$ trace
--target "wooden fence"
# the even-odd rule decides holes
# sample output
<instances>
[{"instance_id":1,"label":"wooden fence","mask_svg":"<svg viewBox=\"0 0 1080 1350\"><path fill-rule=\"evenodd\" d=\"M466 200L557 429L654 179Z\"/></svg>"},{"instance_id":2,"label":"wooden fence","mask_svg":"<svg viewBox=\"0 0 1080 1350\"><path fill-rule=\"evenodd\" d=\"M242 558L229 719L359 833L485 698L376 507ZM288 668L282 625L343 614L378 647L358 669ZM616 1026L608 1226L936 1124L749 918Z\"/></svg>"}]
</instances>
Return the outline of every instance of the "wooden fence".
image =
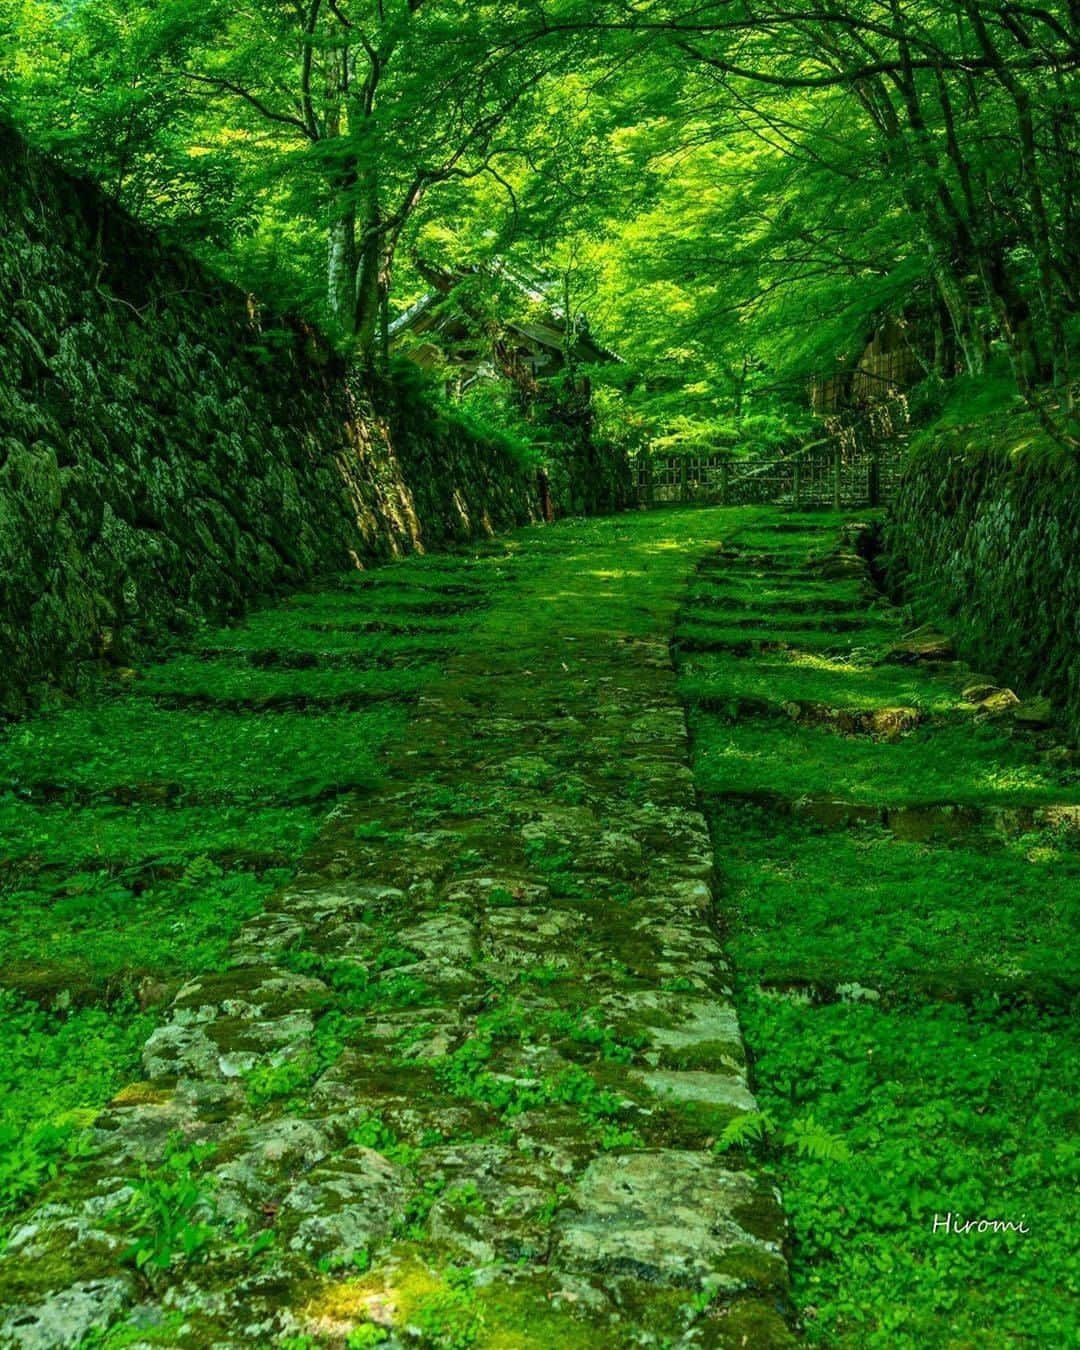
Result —
<instances>
[{"instance_id":1,"label":"wooden fence","mask_svg":"<svg viewBox=\"0 0 1080 1350\"><path fill-rule=\"evenodd\" d=\"M789 453L736 459L728 455L658 455L642 452L635 463L636 500L645 505L679 502L736 505L771 504L844 507L875 506L891 500L902 473L907 450L906 439L898 434L882 440L847 429Z\"/></svg>"}]
</instances>

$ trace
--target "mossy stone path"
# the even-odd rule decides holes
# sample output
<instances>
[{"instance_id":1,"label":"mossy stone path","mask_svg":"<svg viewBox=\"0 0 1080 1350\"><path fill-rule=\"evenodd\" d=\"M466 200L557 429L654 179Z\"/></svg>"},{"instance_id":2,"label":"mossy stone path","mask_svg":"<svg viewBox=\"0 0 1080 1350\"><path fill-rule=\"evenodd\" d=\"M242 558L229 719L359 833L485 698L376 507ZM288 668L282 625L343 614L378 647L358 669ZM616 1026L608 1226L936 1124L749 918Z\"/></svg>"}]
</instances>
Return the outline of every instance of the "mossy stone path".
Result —
<instances>
[{"instance_id":1,"label":"mossy stone path","mask_svg":"<svg viewBox=\"0 0 1080 1350\"><path fill-rule=\"evenodd\" d=\"M1007 694L955 662L940 635L904 640L899 615L877 595L842 518L745 508L652 513L532 530L451 556L415 559L299 594L88 701L16 727L4 744L1 1025L7 1044L0 1207L10 1227L0 1261L0 1344L24 1347L354 1347L777 1346L791 1342L789 1288L809 1340L862 1347L1021 1343L1036 1316L1051 1343L1069 1343L1069 1132L1077 979L1068 955L1080 887L1076 761ZM1041 1240L1001 1250L927 1244L934 1210L992 1213L1038 1209ZM745 1017L769 1130L763 1146L736 1007ZM777 1181L794 1231L787 1248Z\"/></svg>"},{"instance_id":2,"label":"mossy stone path","mask_svg":"<svg viewBox=\"0 0 1080 1350\"><path fill-rule=\"evenodd\" d=\"M373 619L363 587L315 600L316 618L295 601L207 644L216 661L231 650L240 664L206 670L183 660L144 681L156 717L254 717L273 772L250 791L268 809L296 796L337 803L295 872L239 929L224 959L186 982L144 1045L143 1078L116 1095L92 1131L93 1156L62 1175L13 1229L0 1264L4 1343L32 1347L106 1343L146 1345L712 1346L786 1344L786 1276L778 1195L752 1168L727 1165L711 1147L731 1120L755 1109L725 965L713 928L711 844L696 799L668 642L683 588L699 557L763 513L725 510L646 515L527 532L482 552L485 607L442 657L440 677L417 679L413 712L380 708L393 686L380 679L404 644L438 644L455 620L442 612L455 569L448 560L441 599ZM51 785L22 769L29 809L75 809L86 800L132 801L131 764L77 764ZM188 810L221 797L211 761L194 766L180 794L138 769L134 795ZM304 746L304 716L319 719L318 765ZM229 768L246 784L256 767L238 750ZM366 725L377 729L374 747L354 742ZM133 718L129 705L102 715Z\"/></svg>"}]
</instances>

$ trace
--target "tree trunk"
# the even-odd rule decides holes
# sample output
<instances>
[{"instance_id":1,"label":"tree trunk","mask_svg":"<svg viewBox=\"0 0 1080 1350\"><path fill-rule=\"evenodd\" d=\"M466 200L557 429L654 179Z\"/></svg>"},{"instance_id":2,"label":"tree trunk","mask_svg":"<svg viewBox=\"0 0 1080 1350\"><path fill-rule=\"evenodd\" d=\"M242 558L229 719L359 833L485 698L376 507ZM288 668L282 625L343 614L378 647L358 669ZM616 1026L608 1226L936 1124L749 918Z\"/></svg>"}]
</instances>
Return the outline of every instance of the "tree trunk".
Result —
<instances>
[{"instance_id":1,"label":"tree trunk","mask_svg":"<svg viewBox=\"0 0 1080 1350\"><path fill-rule=\"evenodd\" d=\"M351 209L345 209L340 216L332 221L329 228L327 286L328 306L333 322L342 333L347 335L353 332L355 317L355 294L357 267L355 228L355 215Z\"/></svg>"}]
</instances>

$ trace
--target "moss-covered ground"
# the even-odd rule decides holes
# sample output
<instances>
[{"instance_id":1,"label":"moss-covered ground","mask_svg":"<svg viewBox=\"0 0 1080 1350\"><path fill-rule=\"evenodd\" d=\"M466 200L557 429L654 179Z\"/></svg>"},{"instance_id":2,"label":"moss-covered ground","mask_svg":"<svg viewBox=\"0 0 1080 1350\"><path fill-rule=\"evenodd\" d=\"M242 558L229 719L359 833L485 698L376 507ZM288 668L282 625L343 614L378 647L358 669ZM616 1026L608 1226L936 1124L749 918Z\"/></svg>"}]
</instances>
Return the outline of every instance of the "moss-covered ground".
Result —
<instances>
[{"instance_id":1,"label":"moss-covered ground","mask_svg":"<svg viewBox=\"0 0 1080 1350\"><path fill-rule=\"evenodd\" d=\"M709 1152L718 1131L753 1103L719 949L707 923L709 839L695 800L668 645L680 594L697 560L754 511L648 514L525 532L499 545L393 566L292 597L154 667L118 674L95 698L13 727L5 740L8 1027L20 1039L6 1066L8 1248L0 1253L0 1330L89 1345L246 1343L258 1318L261 1342L299 1347L402 1343L427 1347L595 1344L787 1345L781 1218L773 1193Z\"/></svg>"},{"instance_id":2,"label":"moss-covered ground","mask_svg":"<svg viewBox=\"0 0 1080 1350\"><path fill-rule=\"evenodd\" d=\"M1038 805L1080 800L1075 767L1051 733L1033 734L961 697L973 676L952 664L902 666L886 658L903 631L902 616L873 596L836 519L822 518L800 533L789 515L779 530L748 529L700 570L679 620L681 687L691 713L696 778L709 808L717 865L718 906L768 1132L766 1143L736 1130L727 1142L765 1156L782 1188L793 1233L792 1275L805 1335L815 1345L861 1347L1058 1346L1077 1341L1077 1265L1075 1231L1078 974L1074 946L1080 918L1080 860L1074 823L1039 822ZM983 1220L1022 1222L1029 1231L960 1230L954 1225Z\"/></svg>"},{"instance_id":3,"label":"moss-covered ground","mask_svg":"<svg viewBox=\"0 0 1080 1350\"><path fill-rule=\"evenodd\" d=\"M14 725L0 743L0 1222L9 1221L56 1169L80 1163L83 1128L119 1087L139 1076L139 1053L169 997L186 977L222 968L231 939L289 877L338 798L378 782L386 747L401 737L419 692L438 682L446 654L461 646L509 564L499 545L455 556L416 557L376 571L347 576L254 612L243 623L198 635L193 650L166 661L112 674L91 698Z\"/></svg>"},{"instance_id":4,"label":"moss-covered ground","mask_svg":"<svg viewBox=\"0 0 1080 1350\"><path fill-rule=\"evenodd\" d=\"M92 697L6 729L0 750L0 1223L11 1233L39 1199L80 1205L86 1243L46 1217L41 1258L23 1229L2 1266L3 1297L35 1306L78 1278L102 1289L98 1226L121 1236L105 1270L122 1275L118 1303L93 1293L83 1346L222 1344L257 1305L271 1343L299 1350L343 1346L784 1345L786 1288L773 1204L754 1179L764 1170L781 1184L792 1228L794 1293L807 1339L824 1345L921 1347L1072 1344L1077 1273L1069 1233L1075 1174L1076 974L1071 955L1080 867L1070 820L1048 809L1080 801L1073 762L1049 732L1032 732L963 698L970 673L891 659L902 621L874 592L839 518L748 509L651 513L521 532L505 541L335 579L202 635L174 659L111 675ZM762 1119L753 1110L727 974L701 905L712 858L693 800L665 640L673 632L700 796L713 830L718 927L732 958ZM934 1232L934 1218L1023 1221L1029 1233ZM109 1137L127 1190L123 1206L94 1193Z\"/></svg>"}]
</instances>

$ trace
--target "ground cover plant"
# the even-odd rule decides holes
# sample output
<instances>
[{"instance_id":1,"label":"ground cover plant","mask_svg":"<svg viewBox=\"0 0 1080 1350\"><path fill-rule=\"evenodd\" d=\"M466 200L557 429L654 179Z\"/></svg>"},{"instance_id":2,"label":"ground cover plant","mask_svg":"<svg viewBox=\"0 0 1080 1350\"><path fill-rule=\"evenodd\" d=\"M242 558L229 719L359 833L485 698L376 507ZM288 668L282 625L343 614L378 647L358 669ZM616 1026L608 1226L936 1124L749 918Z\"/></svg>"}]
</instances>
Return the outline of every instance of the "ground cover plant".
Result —
<instances>
[{"instance_id":1,"label":"ground cover plant","mask_svg":"<svg viewBox=\"0 0 1080 1350\"><path fill-rule=\"evenodd\" d=\"M712 820L728 841L724 859L724 911L741 972L746 978L831 994L839 984L862 984L875 997L903 998L914 990L968 1001L982 993L1031 994L1043 1001L1070 1003L1080 991L1080 982L1069 958L1069 943L1080 919L1080 854L1062 833L1047 829L1005 838L975 831L965 843L908 841L877 825L856 825L838 832L790 820L782 825L782 849L776 849L776 814L748 803L715 807ZM798 940L784 945L776 934L797 928Z\"/></svg>"},{"instance_id":2,"label":"ground cover plant","mask_svg":"<svg viewBox=\"0 0 1080 1350\"><path fill-rule=\"evenodd\" d=\"M936 679L926 674L915 675L892 666L874 665L868 649L862 648L862 655L847 652L833 656L797 649L762 653L752 662L738 662L708 654L690 654L683 663L680 687L689 704L708 699L717 710L724 700L759 698L778 708L789 703L816 705L854 711L908 706L925 716L975 716L976 706L964 700L955 680Z\"/></svg>"},{"instance_id":3,"label":"ground cover plant","mask_svg":"<svg viewBox=\"0 0 1080 1350\"><path fill-rule=\"evenodd\" d=\"M79 704L44 713L7 728L0 739L0 1007L3 1169L0 1173L0 1223L8 1224L52 1173L81 1165L86 1126L113 1093L139 1075L138 1055L169 997L187 977L223 968L230 940L288 878L340 794L376 783L386 747L401 734L419 691L438 680L443 657L462 641L508 564L499 549L458 560L417 558L380 572L347 577L258 610L236 625L195 635L197 651L113 675ZM401 614L425 636L398 636ZM426 610L435 603L447 611L433 618Z\"/></svg>"},{"instance_id":4,"label":"ground cover plant","mask_svg":"<svg viewBox=\"0 0 1080 1350\"><path fill-rule=\"evenodd\" d=\"M1062 1344L1075 1340L1078 1266L1068 1235L1073 1190L1078 988L1071 949L1080 892L1080 854L1074 827L985 814L986 807L1080 800L1068 757L1002 718L981 717L963 697L964 671L893 664L887 657L905 625L878 602L864 608L864 624L831 636L827 650L809 625L801 635L774 606L775 588L766 586L748 610L762 634L783 632L784 646L733 645L707 654L681 647L681 685L691 715L696 779L708 805L718 865L718 914L732 959L762 1117L735 1122L718 1146L764 1157L781 1185L793 1231L792 1275L804 1335L812 1345L895 1347ZM680 619L679 636L706 631L715 611L707 592L732 594L724 560L741 576L754 565L738 556L762 553L801 572L800 590L840 541L836 521L823 520L817 542L785 532L743 531L724 556L700 571ZM839 815L826 826L789 809L814 794L893 810L869 822ZM901 707L917 710L920 719L875 736L833 716ZM954 1225L995 1219L1023 1223L1027 1232L956 1231ZM929 802L958 808L940 819L897 809Z\"/></svg>"},{"instance_id":5,"label":"ground cover plant","mask_svg":"<svg viewBox=\"0 0 1080 1350\"><path fill-rule=\"evenodd\" d=\"M778 792L794 799L802 795L835 795L847 800L895 805L946 802L1008 806L1070 800L1076 795L1076 771L1039 758L1034 748L991 723L974 724L970 716L960 725L922 726L894 743L856 740L824 726L793 726L788 718L779 718L732 731L723 719L710 714L706 721L695 717L693 724L699 750L699 783L706 794Z\"/></svg>"},{"instance_id":6,"label":"ground cover plant","mask_svg":"<svg viewBox=\"0 0 1080 1350\"><path fill-rule=\"evenodd\" d=\"M5 745L6 789L29 797L47 799L82 793L93 800L117 794L162 796L182 801L304 800L372 782L376 775L380 746L400 727L401 713L384 707L358 713L282 711L255 724L238 723L233 711L156 709L137 699L120 697L57 712L25 724L10 732ZM308 754L313 744L320 749L317 758Z\"/></svg>"},{"instance_id":7,"label":"ground cover plant","mask_svg":"<svg viewBox=\"0 0 1080 1350\"><path fill-rule=\"evenodd\" d=\"M285 667L264 667L255 672L249 664L189 656L177 658L162 666L147 667L133 686L132 692L163 701L188 700L233 707L275 703L327 705L353 702L358 704L386 699L403 699L421 690L432 677L433 667L430 661L390 668L320 667L299 671Z\"/></svg>"},{"instance_id":8,"label":"ground cover plant","mask_svg":"<svg viewBox=\"0 0 1080 1350\"><path fill-rule=\"evenodd\" d=\"M775 622L743 613L719 622L711 618L700 619L688 614L680 618L675 635L678 648L685 652L771 651L788 649L805 653L815 653L825 658L851 658L851 636L856 633L864 651L877 651L894 636L895 630L884 625L875 629L861 621L858 612L853 610L847 615L831 616L828 624L811 618L794 621L791 616L783 616Z\"/></svg>"}]
</instances>

